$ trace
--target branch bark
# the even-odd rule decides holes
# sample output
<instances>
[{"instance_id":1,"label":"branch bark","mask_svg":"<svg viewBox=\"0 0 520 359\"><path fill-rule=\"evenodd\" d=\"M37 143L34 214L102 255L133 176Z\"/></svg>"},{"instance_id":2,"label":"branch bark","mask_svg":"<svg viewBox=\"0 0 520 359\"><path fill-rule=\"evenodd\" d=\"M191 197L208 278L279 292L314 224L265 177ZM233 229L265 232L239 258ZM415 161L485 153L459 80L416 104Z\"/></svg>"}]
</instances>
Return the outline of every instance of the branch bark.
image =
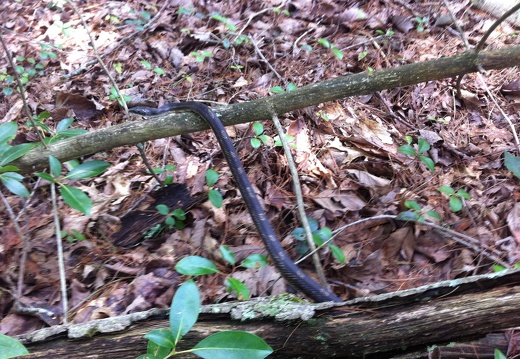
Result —
<instances>
[{"instance_id":1,"label":"branch bark","mask_svg":"<svg viewBox=\"0 0 520 359\"><path fill-rule=\"evenodd\" d=\"M307 86L285 93L247 102L216 108L215 110L225 125L231 125L253 121L270 119L273 113L279 115L292 111L314 105L351 96L368 94L378 91L457 76L477 71L477 64L488 70L496 70L520 65L520 47L516 46L494 51L484 51L476 55L472 50L455 56L373 72L366 72L338 78ZM180 113L157 117L146 121L132 121L61 141L49 146L48 149L36 148L12 164L20 168L22 174L45 168L48 162L48 156L52 155L60 160L64 161L126 145L131 145L150 140L203 130L209 128L205 122L193 113Z\"/></svg>"}]
</instances>

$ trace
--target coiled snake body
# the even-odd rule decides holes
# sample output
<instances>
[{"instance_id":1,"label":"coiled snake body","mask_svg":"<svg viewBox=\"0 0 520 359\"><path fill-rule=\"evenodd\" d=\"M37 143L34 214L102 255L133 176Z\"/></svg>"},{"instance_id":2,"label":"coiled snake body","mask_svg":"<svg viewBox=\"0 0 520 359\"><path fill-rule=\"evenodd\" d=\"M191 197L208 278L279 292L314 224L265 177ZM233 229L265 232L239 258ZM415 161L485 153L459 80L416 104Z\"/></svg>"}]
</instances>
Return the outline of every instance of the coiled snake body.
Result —
<instances>
[{"instance_id":1,"label":"coiled snake body","mask_svg":"<svg viewBox=\"0 0 520 359\"><path fill-rule=\"evenodd\" d=\"M281 245L262 208L257 198L236 151L222 123L216 113L207 106L197 102L183 102L181 103L170 103L158 108L139 106L131 108L130 112L147 117L160 115L171 111L188 110L197 114L205 120L215 134L237 184L249 212L267 249L277 268L285 279L292 285L317 302L333 301L337 302L342 301L338 297L317 283L301 270L288 256Z\"/></svg>"}]
</instances>

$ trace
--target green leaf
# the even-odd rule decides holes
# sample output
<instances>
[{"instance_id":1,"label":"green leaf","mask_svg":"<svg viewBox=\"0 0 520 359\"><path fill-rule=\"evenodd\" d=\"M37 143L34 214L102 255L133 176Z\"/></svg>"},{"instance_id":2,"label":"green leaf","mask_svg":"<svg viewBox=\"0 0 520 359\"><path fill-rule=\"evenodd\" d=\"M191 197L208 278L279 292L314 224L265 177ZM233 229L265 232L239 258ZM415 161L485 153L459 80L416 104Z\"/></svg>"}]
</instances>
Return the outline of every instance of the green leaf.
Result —
<instances>
[{"instance_id":1,"label":"green leaf","mask_svg":"<svg viewBox=\"0 0 520 359\"><path fill-rule=\"evenodd\" d=\"M461 210L463 206L463 204L460 198L455 196L451 196L449 200L450 209L454 212L457 212Z\"/></svg>"},{"instance_id":2,"label":"green leaf","mask_svg":"<svg viewBox=\"0 0 520 359\"><path fill-rule=\"evenodd\" d=\"M261 135L258 136L258 137L264 144L268 146L272 146L274 141L273 140L270 136L263 134Z\"/></svg>"},{"instance_id":3,"label":"green leaf","mask_svg":"<svg viewBox=\"0 0 520 359\"><path fill-rule=\"evenodd\" d=\"M25 144L20 144L12 147L3 153L0 159L0 166L3 166L26 154L28 152L34 147L34 145L29 143L23 143Z\"/></svg>"},{"instance_id":4,"label":"green leaf","mask_svg":"<svg viewBox=\"0 0 520 359\"><path fill-rule=\"evenodd\" d=\"M264 131L264 127L262 123L258 122L254 122L252 126L255 134L257 136L261 135Z\"/></svg>"},{"instance_id":5,"label":"green leaf","mask_svg":"<svg viewBox=\"0 0 520 359\"><path fill-rule=\"evenodd\" d=\"M404 204L406 207L416 211L421 211L422 209L422 207L415 201L410 200L406 200L404 203Z\"/></svg>"},{"instance_id":6,"label":"green leaf","mask_svg":"<svg viewBox=\"0 0 520 359\"><path fill-rule=\"evenodd\" d=\"M168 348L170 352L175 347L175 339L172 334L171 330L167 329L157 329L149 332L144 337L160 347Z\"/></svg>"},{"instance_id":7,"label":"green leaf","mask_svg":"<svg viewBox=\"0 0 520 359\"><path fill-rule=\"evenodd\" d=\"M19 170L19 168L13 165L6 165L8 166L0 167L0 173L11 172L18 172Z\"/></svg>"},{"instance_id":8,"label":"green leaf","mask_svg":"<svg viewBox=\"0 0 520 359\"><path fill-rule=\"evenodd\" d=\"M196 322L200 313L201 301L198 289L193 280L189 280L181 285L177 290L172 301L170 312L170 328L175 339L174 345L175 347L178 342L193 326Z\"/></svg>"},{"instance_id":9,"label":"green leaf","mask_svg":"<svg viewBox=\"0 0 520 359\"><path fill-rule=\"evenodd\" d=\"M77 188L61 184L60 183L61 194L65 202L71 207L75 209L80 211L89 217L92 206L92 202L86 193Z\"/></svg>"},{"instance_id":10,"label":"green leaf","mask_svg":"<svg viewBox=\"0 0 520 359\"><path fill-rule=\"evenodd\" d=\"M298 86L292 83L289 83L287 86L287 91L290 92L288 91L293 91L299 88L298 87Z\"/></svg>"},{"instance_id":11,"label":"green leaf","mask_svg":"<svg viewBox=\"0 0 520 359\"><path fill-rule=\"evenodd\" d=\"M501 352L500 350L495 348L494 351L494 359L507 359L506 355Z\"/></svg>"},{"instance_id":12,"label":"green leaf","mask_svg":"<svg viewBox=\"0 0 520 359\"><path fill-rule=\"evenodd\" d=\"M156 206L156 208L159 214L164 215L168 215L170 212L169 207L163 204L160 204Z\"/></svg>"},{"instance_id":13,"label":"green leaf","mask_svg":"<svg viewBox=\"0 0 520 359\"><path fill-rule=\"evenodd\" d=\"M49 155L49 163L51 175L55 178L59 177L61 173L62 169L62 166L59 160L53 156L51 155Z\"/></svg>"},{"instance_id":14,"label":"green leaf","mask_svg":"<svg viewBox=\"0 0 520 359\"><path fill-rule=\"evenodd\" d=\"M193 352L200 357L207 359L261 359L266 357L274 351L264 340L253 334L241 331L226 331L211 335L200 342L193 348Z\"/></svg>"},{"instance_id":15,"label":"green leaf","mask_svg":"<svg viewBox=\"0 0 520 359\"><path fill-rule=\"evenodd\" d=\"M265 255L259 254L252 254L244 259L241 263L241 266L247 268L261 268L266 266L267 264L267 258Z\"/></svg>"},{"instance_id":16,"label":"green leaf","mask_svg":"<svg viewBox=\"0 0 520 359\"><path fill-rule=\"evenodd\" d=\"M327 40L323 38L319 38L317 41L318 43L327 48L330 48L331 46L328 40Z\"/></svg>"},{"instance_id":17,"label":"green leaf","mask_svg":"<svg viewBox=\"0 0 520 359\"><path fill-rule=\"evenodd\" d=\"M14 358L15 357L29 354L29 351L17 340L6 335L0 334L0 359Z\"/></svg>"},{"instance_id":18,"label":"green leaf","mask_svg":"<svg viewBox=\"0 0 520 359\"><path fill-rule=\"evenodd\" d=\"M81 164L69 172L65 178L70 179L82 179L96 176L105 171L110 165L110 164L104 161L96 160L92 160L94 161L89 161Z\"/></svg>"},{"instance_id":19,"label":"green leaf","mask_svg":"<svg viewBox=\"0 0 520 359\"><path fill-rule=\"evenodd\" d=\"M206 258L198 256L189 256L180 260L175 267L175 270L181 274L195 276L209 274L217 273L218 269L213 262Z\"/></svg>"},{"instance_id":20,"label":"green leaf","mask_svg":"<svg viewBox=\"0 0 520 359\"><path fill-rule=\"evenodd\" d=\"M416 152L413 146L409 144L405 145L403 145L398 147L397 151L410 156L415 156L416 154Z\"/></svg>"},{"instance_id":21,"label":"green leaf","mask_svg":"<svg viewBox=\"0 0 520 359\"><path fill-rule=\"evenodd\" d=\"M427 215L432 218L436 220L441 220L441 217L439 213L434 210L430 210L426 212L426 216Z\"/></svg>"},{"instance_id":22,"label":"green leaf","mask_svg":"<svg viewBox=\"0 0 520 359\"><path fill-rule=\"evenodd\" d=\"M147 349L147 354L142 355L136 358L139 359L163 359L167 357L170 353L172 351L171 348L163 347L160 346L153 342L154 341L149 340L148 342ZM166 329L162 330L166 330L171 333L171 331Z\"/></svg>"},{"instance_id":23,"label":"green leaf","mask_svg":"<svg viewBox=\"0 0 520 359\"><path fill-rule=\"evenodd\" d=\"M410 221L414 222L419 220L420 216L415 212L411 211L403 211L398 214L396 218L399 220L404 221Z\"/></svg>"},{"instance_id":24,"label":"green leaf","mask_svg":"<svg viewBox=\"0 0 520 359\"><path fill-rule=\"evenodd\" d=\"M332 237L332 233L331 229L327 227L323 227L323 228L316 231L316 233L323 241L327 241Z\"/></svg>"},{"instance_id":25,"label":"green leaf","mask_svg":"<svg viewBox=\"0 0 520 359\"><path fill-rule=\"evenodd\" d=\"M226 281L226 287L228 292L234 292L237 294L237 298L240 300L248 300L250 296L250 292L246 285L242 282L241 281L231 277L229 277Z\"/></svg>"},{"instance_id":26,"label":"green leaf","mask_svg":"<svg viewBox=\"0 0 520 359\"><path fill-rule=\"evenodd\" d=\"M41 178L51 183L55 183L56 182L53 176L49 174L44 172L39 172L34 174L36 175L36 176Z\"/></svg>"},{"instance_id":27,"label":"green leaf","mask_svg":"<svg viewBox=\"0 0 520 359\"><path fill-rule=\"evenodd\" d=\"M330 247L333 256L339 263L344 264L346 263L346 258L344 252L338 247L332 244L329 244L329 249Z\"/></svg>"},{"instance_id":28,"label":"green leaf","mask_svg":"<svg viewBox=\"0 0 520 359\"><path fill-rule=\"evenodd\" d=\"M250 139L251 146L255 149L259 148L260 147L262 143L261 140L255 137Z\"/></svg>"},{"instance_id":29,"label":"green leaf","mask_svg":"<svg viewBox=\"0 0 520 359\"><path fill-rule=\"evenodd\" d=\"M0 125L0 143L5 143L11 140L15 137L18 126L15 122L7 122L7 123Z\"/></svg>"},{"instance_id":30,"label":"green leaf","mask_svg":"<svg viewBox=\"0 0 520 359\"><path fill-rule=\"evenodd\" d=\"M520 157L517 157L506 151L504 153L504 163L505 167L509 170L518 178L520 178Z\"/></svg>"},{"instance_id":31,"label":"green leaf","mask_svg":"<svg viewBox=\"0 0 520 359\"><path fill-rule=\"evenodd\" d=\"M304 228L300 227L298 227L291 232L291 234L296 240L300 241L304 241L306 236L306 234Z\"/></svg>"},{"instance_id":32,"label":"green leaf","mask_svg":"<svg viewBox=\"0 0 520 359\"><path fill-rule=\"evenodd\" d=\"M228 246L223 245L219 247L219 250L224 260L234 266L236 264L236 260L235 255L229 248Z\"/></svg>"},{"instance_id":33,"label":"green leaf","mask_svg":"<svg viewBox=\"0 0 520 359\"><path fill-rule=\"evenodd\" d=\"M340 60L342 60L344 55L343 54L341 50L336 48L332 48L331 50L336 57Z\"/></svg>"},{"instance_id":34,"label":"green leaf","mask_svg":"<svg viewBox=\"0 0 520 359\"><path fill-rule=\"evenodd\" d=\"M439 190L439 192L443 193L450 196L455 194L455 190L452 187L444 185L442 186L440 186L438 190Z\"/></svg>"},{"instance_id":35,"label":"green leaf","mask_svg":"<svg viewBox=\"0 0 520 359\"><path fill-rule=\"evenodd\" d=\"M431 149L429 148L431 147L427 140L423 138L419 138L418 141L418 152L422 154L423 153L424 153Z\"/></svg>"},{"instance_id":36,"label":"green leaf","mask_svg":"<svg viewBox=\"0 0 520 359\"><path fill-rule=\"evenodd\" d=\"M223 203L223 199L222 194L217 190L213 189L208 191L208 197L211 203L217 208L218 208L222 207Z\"/></svg>"},{"instance_id":37,"label":"green leaf","mask_svg":"<svg viewBox=\"0 0 520 359\"><path fill-rule=\"evenodd\" d=\"M507 268L503 266L495 264L495 265L492 266L492 268L494 272L498 272L507 270Z\"/></svg>"},{"instance_id":38,"label":"green leaf","mask_svg":"<svg viewBox=\"0 0 520 359\"><path fill-rule=\"evenodd\" d=\"M271 88L270 91L274 93L283 93L284 91L285 90L281 87L279 86L275 86Z\"/></svg>"},{"instance_id":39,"label":"green leaf","mask_svg":"<svg viewBox=\"0 0 520 359\"><path fill-rule=\"evenodd\" d=\"M469 193L463 189L459 189L456 193L460 198L463 198L470 201L471 197Z\"/></svg>"},{"instance_id":40,"label":"green leaf","mask_svg":"<svg viewBox=\"0 0 520 359\"><path fill-rule=\"evenodd\" d=\"M424 163L428 169L432 172L434 172L435 168L435 164L433 160L429 157L424 155L420 155L419 157L420 161Z\"/></svg>"},{"instance_id":41,"label":"green leaf","mask_svg":"<svg viewBox=\"0 0 520 359\"><path fill-rule=\"evenodd\" d=\"M218 172L212 169L208 169L205 176L206 178L206 182L208 186L213 186L218 181L219 177L219 176Z\"/></svg>"},{"instance_id":42,"label":"green leaf","mask_svg":"<svg viewBox=\"0 0 520 359\"><path fill-rule=\"evenodd\" d=\"M171 228L172 227L176 224L175 218L174 218L170 216L169 216L165 219L164 223L166 223L164 224Z\"/></svg>"},{"instance_id":43,"label":"green leaf","mask_svg":"<svg viewBox=\"0 0 520 359\"><path fill-rule=\"evenodd\" d=\"M28 197L31 195L27 189L21 182L24 178L20 174L12 172L6 172L0 175L0 180L5 187L11 192L21 197Z\"/></svg>"},{"instance_id":44,"label":"green leaf","mask_svg":"<svg viewBox=\"0 0 520 359\"><path fill-rule=\"evenodd\" d=\"M74 120L73 118L66 118L62 120L61 120L56 127L56 132L59 133L64 131L68 129Z\"/></svg>"},{"instance_id":45,"label":"green leaf","mask_svg":"<svg viewBox=\"0 0 520 359\"><path fill-rule=\"evenodd\" d=\"M186 219L186 213L183 209L179 208L177 209L176 209L172 212L172 216L181 221L187 220Z\"/></svg>"}]
</instances>

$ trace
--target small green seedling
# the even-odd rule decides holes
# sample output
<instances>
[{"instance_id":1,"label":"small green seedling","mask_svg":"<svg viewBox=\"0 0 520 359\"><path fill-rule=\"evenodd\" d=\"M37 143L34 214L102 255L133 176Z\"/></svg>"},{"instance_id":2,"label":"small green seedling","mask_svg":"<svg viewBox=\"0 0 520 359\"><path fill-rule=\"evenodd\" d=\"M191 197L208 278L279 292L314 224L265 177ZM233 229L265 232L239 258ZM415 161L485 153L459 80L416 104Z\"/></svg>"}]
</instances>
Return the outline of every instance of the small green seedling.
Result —
<instances>
[{"instance_id":1,"label":"small green seedling","mask_svg":"<svg viewBox=\"0 0 520 359\"><path fill-rule=\"evenodd\" d=\"M331 43L327 40L323 38L319 38L317 41L319 44L326 48L331 50L336 57L340 60L342 60L344 56L341 50L336 47L337 46Z\"/></svg>"},{"instance_id":2,"label":"small green seedling","mask_svg":"<svg viewBox=\"0 0 520 359\"><path fill-rule=\"evenodd\" d=\"M211 203L217 208L223 207L222 206L223 202L223 198L221 192L216 189L211 188L208 192L208 197ZM215 185L219 179L219 175L218 172L212 169L210 169L206 171L206 182L209 188Z\"/></svg>"},{"instance_id":3,"label":"small green seedling","mask_svg":"<svg viewBox=\"0 0 520 359\"><path fill-rule=\"evenodd\" d=\"M434 162L426 153L430 150L431 146L426 139L420 138L418 140L417 149L412 145L413 139L411 136L405 136L405 140L408 144L400 146L397 150L402 153L407 155L418 159L432 172L434 172L435 166Z\"/></svg>"},{"instance_id":4,"label":"small green seedling","mask_svg":"<svg viewBox=\"0 0 520 359\"><path fill-rule=\"evenodd\" d=\"M86 239L86 236L82 233L75 229L73 229L69 232L68 232L64 230L61 231L61 237L65 239L70 243L73 243L82 241Z\"/></svg>"},{"instance_id":5,"label":"small green seedling","mask_svg":"<svg viewBox=\"0 0 520 359\"><path fill-rule=\"evenodd\" d=\"M470 200L471 198L468 192L463 189L460 189L456 191L450 186L441 186L438 190L442 193L447 195L449 198L449 205L452 212L457 212L461 210L463 206L463 200Z\"/></svg>"},{"instance_id":6,"label":"small green seedling","mask_svg":"<svg viewBox=\"0 0 520 359\"><path fill-rule=\"evenodd\" d=\"M417 23L417 29L419 32L423 32L425 29L425 24L427 24L429 19L427 16L423 16L425 17L416 17L415 19Z\"/></svg>"},{"instance_id":7,"label":"small green seedling","mask_svg":"<svg viewBox=\"0 0 520 359\"><path fill-rule=\"evenodd\" d=\"M174 178L173 174L168 173L176 171L176 166L172 164L168 164L163 168L153 168L154 173L158 175L160 175L166 173L166 175L163 181L164 185L168 185L173 183Z\"/></svg>"},{"instance_id":8,"label":"small green seedling","mask_svg":"<svg viewBox=\"0 0 520 359\"><path fill-rule=\"evenodd\" d=\"M424 211L422 207L418 202L412 200L408 200L404 202L405 207L410 210L404 211L399 213L397 217L399 220L408 221L419 222L423 222L426 220L426 216L432 219L439 221L441 220L441 216L434 210Z\"/></svg>"},{"instance_id":9,"label":"small green seedling","mask_svg":"<svg viewBox=\"0 0 520 359\"><path fill-rule=\"evenodd\" d=\"M338 262L343 264L346 262L346 258L342 250L338 247L332 244L332 232L329 227L324 227L320 229L317 221L312 218L308 218L309 225L313 236L314 241L317 246L321 246L326 245L330 249L333 256ZM296 245L296 249L299 254L303 255L309 251L309 247L307 243L305 229L301 227L298 227L291 232L291 235L298 241Z\"/></svg>"},{"instance_id":10,"label":"small green seedling","mask_svg":"<svg viewBox=\"0 0 520 359\"><path fill-rule=\"evenodd\" d=\"M255 122L254 124L253 122L253 130L255 134L255 137L251 138L250 141L252 147L256 149L260 147L262 143L267 146L271 146L274 144L274 140L269 136L264 134L264 128L263 124L259 122Z\"/></svg>"},{"instance_id":11,"label":"small green seedling","mask_svg":"<svg viewBox=\"0 0 520 359\"><path fill-rule=\"evenodd\" d=\"M164 223L169 229L175 228L180 230L185 227L184 221L186 220L186 214L184 210L179 208L172 211L170 211L169 207L163 204L161 204L156 206L157 211L162 215L166 216Z\"/></svg>"},{"instance_id":12,"label":"small green seedling","mask_svg":"<svg viewBox=\"0 0 520 359\"><path fill-rule=\"evenodd\" d=\"M196 61L200 63L204 62L205 59L208 58L212 57L214 55L210 52L206 51L199 52L193 51L195 52L191 52L190 55L195 57Z\"/></svg>"}]
</instances>

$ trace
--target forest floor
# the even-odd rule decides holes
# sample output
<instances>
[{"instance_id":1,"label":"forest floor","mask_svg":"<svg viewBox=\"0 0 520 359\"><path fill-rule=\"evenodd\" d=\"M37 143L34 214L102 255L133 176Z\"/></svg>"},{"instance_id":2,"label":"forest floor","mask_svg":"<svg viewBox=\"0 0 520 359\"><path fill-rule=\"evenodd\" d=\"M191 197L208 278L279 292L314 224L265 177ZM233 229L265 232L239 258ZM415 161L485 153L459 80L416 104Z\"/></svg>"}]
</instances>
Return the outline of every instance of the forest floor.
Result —
<instances>
[{"instance_id":1,"label":"forest floor","mask_svg":"<svg viewBox=\"0 0 520 359\"><path fill-rule=\"evenodd\" d=\"M334 256L329 247L319 253L332 290L344 300L420 286L448 279L486 273L520 262L518 179L504 165L504 151L516 153L514 134L504 115L517 124L520 106L520 79L516 68L464 76L461 97L456 96L455 79L436 81L336 101L286 114L280 120L292 140L307 212L321 232L338 231L332 242L345 257ZM348 2L295 0L285 4L273 1L190 2L181 0L159 3L132 1L91 1L77 5L107 68L131 106L148 100L158 105L178 100L207 100L213 105L233 104L273 95L277 87L304 86L341 76L383 69L455 55L467 50L443 2L366 1ZM233 181L213 132L207 131L146 142L145 150L152 167L165 168L175 182L186 184L195 198L208 191L204 176L210 167L220 174L215 186L224 197L220 209L206 201L189 209L184 229L163 231L144 241L143 234L151 226L136 221L127 232L129 249L111 244L123 216L130 208L155 208L148 194L157 188L134 145L83 157L82 162L99 158L112 166L97 178L67 182L88 192L94 206L88 217L59 201L69 301L68 320L77 323L170 305L176 287L186 279L173 269L184 256L200 255L216 262L221 273L196 278L204 304L236 299L225 287L228 275L243 281L253 296L275 295L290 290L271 264L259 269L231 266L221 258L219 246L228 245L239 263L251 254L267 254ZM48 110L52 116L44 121L52 132L64 117L75 116L72 127L93 131L130 120L112 95L109 76L96 60L89 38L77 13L68 4L52 7L46 2L30 0L21 2L4 1L0 4L1 34L20 71L28 74L24 94L34 115ZM0 333L15 335L59 323L63 316L50 185L29 176L25 182L32 195L25 201L2 188L6 201L0 204ZM282 149L269 143L253 146L257 134L252 123L227 127L249 176L284 247L295 261L300 257L291 232L299 226L292 182ZM470 45L475 46L496 18L461 1L448 2ZM21 96L4 77L0 117L20 124L15 143L38 141L23 114ZM355 221L406 211L462 233L474 239L465 244L423 223L375 220L344 228ZM520 44L519 31L505 22L491 34L487 50ZM43 308L55 314L30 316L18 313L15 304ZM425 148L422 159L397 151L410 140L415 151ZM9 205L27 242L25 263L21 262L25 245L5 205ZM273 140L278 134L267 118L262 133ZM5 55L1 60L2 74L13 74ZM314 274L310 259L298 265ZM23 286L19 287L20 263L25 267ZM425 157L434 161L431 170Z\"/></svg>"}]
</instances>

